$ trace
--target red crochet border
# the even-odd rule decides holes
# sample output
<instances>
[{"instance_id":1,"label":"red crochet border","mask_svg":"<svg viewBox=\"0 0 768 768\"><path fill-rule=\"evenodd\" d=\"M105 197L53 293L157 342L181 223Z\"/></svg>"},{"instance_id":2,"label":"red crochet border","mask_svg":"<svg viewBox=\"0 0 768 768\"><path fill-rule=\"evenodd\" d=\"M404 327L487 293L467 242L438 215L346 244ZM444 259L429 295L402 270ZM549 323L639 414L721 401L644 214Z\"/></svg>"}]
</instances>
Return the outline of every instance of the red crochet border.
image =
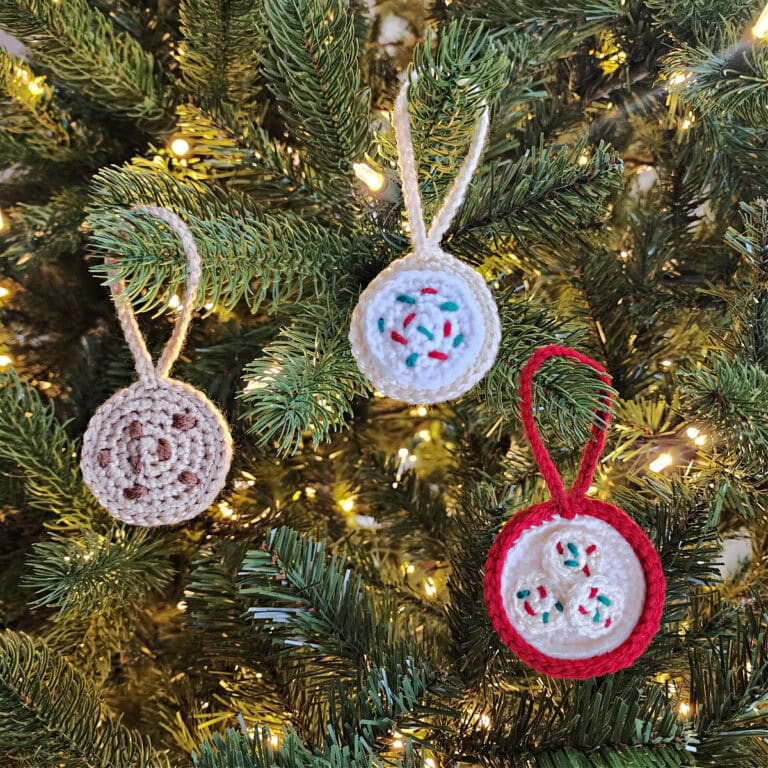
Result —
<instances>
[{"instance_id":1,"label":"red crochet border","mask_svg":"<svg viewBox=\"0 0 768 768\"><path fill-rule=\"evenodd\" d=\"M508 647L524 662L538 671L553 677L583 679L615 672L632 665L645 650L659 628L663 611L666 583L660 559L651 542L636 523L617 507L603 501L583 497L570 499L571 511L578 515L588 515L599 519L613 526L631 546L640 563L646 579L646 598L642 614L631 634L621 645L609 652L586 659L555 659L539 651L527 642L512 625L504 608L501 591L501 574L507 553L525 529L542 524L561 513L555 501L540 503L516 514L501 531L490 548L485 568L485 599L494 628Z\"/></svg>"}]
</instances>

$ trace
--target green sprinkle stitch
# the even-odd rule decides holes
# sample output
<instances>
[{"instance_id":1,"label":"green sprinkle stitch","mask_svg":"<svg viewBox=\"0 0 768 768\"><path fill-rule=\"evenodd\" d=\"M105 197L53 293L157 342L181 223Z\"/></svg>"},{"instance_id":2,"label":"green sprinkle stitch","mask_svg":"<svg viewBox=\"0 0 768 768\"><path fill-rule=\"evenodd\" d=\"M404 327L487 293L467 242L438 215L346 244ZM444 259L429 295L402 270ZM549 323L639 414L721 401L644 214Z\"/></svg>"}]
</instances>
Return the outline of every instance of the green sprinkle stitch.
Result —
<instances>
[{"instance_id":1,"label":"green sprinkle stitch","mask_svg":"<svg viewBox=\"0 0 768 768\"><path fill-rule=\"evenodd\" d=\"M401 294L397 296L397 301L404 303L411 304L415 304L416 300L412 296L405 294Z\"/></svg>"},{"instance_id":2,"label":"green sprinkle stitch","mask_svg":"<svg viewBox=\"0 0 768 768\"><path fill-rule=\"evenodd\" d=\"M516 597L519 599L523 599L529 596L531 591L527 590L521 590L516 593Z\"/></svg>"},{"instance_id":3,"label":"green sprinkle stitch","mask_svg":"<svg viewBox=\"0 0 768 768\"><path fill-rule=\"evenodd\" d=\"M600 595L596 598L598 602L599 602L606 606L610 606L612 604L611 603L610 599L602 595Z\"/></svg>"},{"instance_id":4,"label":"green sprinkle stitch","mask_svg":"<svg viewBox=\"0 0 768 768\"><path fill-rule=\"evenodd\" d=\"M463 334L458 334L455 338L452 345L454 348L459 346L463 341L464 339Z\"/></svg>"},{"instance_id":5,"label":"green sprinkle stitch","mask_svg":"<svg viewBox=\"0 0 768 768\"><path fill-rule=\"evenodd\" d=\"M555 607L558 612L563 612L563 608L562 604L558 601L555 603Z\"/></svg>"},{"instance_id":6,"label":"green sprinkle stitch","mask_svg":"<svg viewBox=\"0 0 768 768\"><path fill-rule=\"evenodd\" d=\"M378 319L378 327L379 331L383 333L385 329L385 322L383 318Z\"/></svg>"},{"instance_id":7,"label":"green sprinkle stitch","mask_svg":"<svg viewBox=\"0 0 768 768\"><path fill-rule=\"evenodd\" d=\"M600 621L600 616L599 611L596 611L593 618L593 622L596 623Z\"/></svg>"},{"instance_id":8,"label":"green sprinkle stitch","mask_svg":"<svg viewBox=\"0 0 768 768\"><path fill-rule=\"evenodd\" d=\"M575 560L570 559L564 561L564 565L568 566L569 567L578 567L579 563Z\"/></svg>"},{"instance_id":9,"label":"green sprinkle stitch","mask_svg":"<svg viewBox=\"0 0 768 768\"><path fill-rule=\"evenodd\" d=\"M428 329L423 326L418 326L416 330L420 332L424 335L430 340L433 340L434 336Z\"/></svg>"},{"instance_id":10,"label":"green sprinkle stitch","mask_svg":"<svg viewBox=\"0 0 768 768\"><path fill-rule=\"evenodd\" d=\"M574 557L578 556L578 549L575 544L568 542L567 547L571 553Z\"/></svg>"},{"instance_id":11,"label":"green sprinkle stitch","mask_svg":"<svg viewBox=\"0 0 768 768\"><path fill-rule=\"evenodd\" d=\"M549 614L548 612L544 612L542 616L543 623L545 623L545 624L549 622Z\"/></svg>"},{"instance_id":12,"label":"green sprinkle stitch","mask_svg":"<svg viewBox=\"0 0 768 768\"><path fill-rule=\"evenodd\" d=\"M458 311L459 307L455 302L447 301L440 304L439 308L444 311Z\"/></svg>"},{"instance_id":13,"label":"green sprinkle stitch","mask_svg":"<svg viewBox=\"0 0 768 768\"><path fill-rule=\"evenodd\" d=\"M413 353L406 358L405 363L407 367L415 367L418 357L418 353Z\"/></svg>"}]
</instances>

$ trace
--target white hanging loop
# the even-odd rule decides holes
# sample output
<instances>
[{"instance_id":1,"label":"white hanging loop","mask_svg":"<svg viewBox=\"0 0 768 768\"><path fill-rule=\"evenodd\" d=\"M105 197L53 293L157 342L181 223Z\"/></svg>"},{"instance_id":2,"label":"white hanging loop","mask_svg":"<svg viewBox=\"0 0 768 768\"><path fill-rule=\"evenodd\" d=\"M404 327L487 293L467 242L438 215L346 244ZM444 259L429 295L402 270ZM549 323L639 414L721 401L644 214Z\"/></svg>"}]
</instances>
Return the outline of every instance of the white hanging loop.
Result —
<instances>
[{"instance_id":1,"label":"white hanging loop","mask_svg":"<svg viewBox=\"0 0 768 768\"><path fill-rule=\"evenodd\" d=\"M399 166L403 184L402 190L415 255L425 253L429 250L439 250L439 245L464 199L471 179L478 165L489 128L489 110L487 102L483 99L483 110L478 121L467 155L440 209L434 217L429 232L426 231L410 122L408 111L408 90L412 77L407 75L395 102L394 113L394 127L398 152ZM418 76L413 72L412 79Z\"/></svg>"},{"instance_id":2,"label":"white hanging loop","mask_svg":"<svg viewBox=\"0 0 768 768\"><path fill-rule=\"evenodd\" d=\"M185 296L172 334L165 346L156 365L154 365L138 325L130 300L125 293L124 281L119 281L110 286L115 302L116 312L134 360L139 379L143 381L166 378L181 351L193 313L202 271L201 259L189 227L175 214L166 208L142 205L131 208L133 212L146 213L165 222L179 237L188 262L189 270Z\"/></svg>"}]
</instances>

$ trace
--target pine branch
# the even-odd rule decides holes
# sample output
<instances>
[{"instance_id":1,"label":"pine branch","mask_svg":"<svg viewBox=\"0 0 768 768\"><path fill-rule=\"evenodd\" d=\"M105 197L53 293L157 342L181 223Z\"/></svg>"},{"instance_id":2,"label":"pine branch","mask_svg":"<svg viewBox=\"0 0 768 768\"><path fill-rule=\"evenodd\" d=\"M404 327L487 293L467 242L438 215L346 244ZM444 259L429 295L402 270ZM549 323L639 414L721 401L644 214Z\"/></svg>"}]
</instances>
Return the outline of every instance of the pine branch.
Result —
<instances>
[{"instance_id":1,"label":"pine branch","mask_svg":"<svg viewBox=\"0 0 768 768\"><path fill-rule=\"evenodd\" d=\"M32 50L36 62L53 72L58 80L74 90L81 92L115 112L135 119L140 126L149 131L161 131L170 124L165 97L162 93L154 59L130 36L116 32L110 20L84 0L68 0L62 3L55 0L6 0L0 10L0 26L21 38Z\"/></svg>"},{"instance_id":2,"label":"pine branch","mask_svg":"<svg viewBox=\"0 0 768 768\"><path fill-rule=\"evenodd\" d=\"M730 360L723 354L711 353L703 364L693 369L679 371L677 376L683 400L691 417L705 425L722 440L726 441L731 453L742 458L741 462L757 467L764 467L768 448L768 418L764 408L768 392L768 372L739 356Z\"/></svg>"},{"instance_id":3,"label":"pine branch","mask_svg":"<svg viewBox=\"0 0 768 768\"><path fill-rule=\"evenodd\" d=\"M420 189L427 217L439 207L465 156L476 130L477 120L483 108L483 99L492 107L509 75L509 61L500 49L489 44L486 32L481 26L454 21L442 31L435 47L431 35L414 50L413 71L419 78L409 86L409 113L418 168Z\"/></svg>"},{"instance_id":4,"label":"pine branch","mask_svg":"<svg viewBox=\"0 0 768 768\"><path fill-rule=\"evenodd\" d=\"M370 746L396 726L411 722L422 713L433 712L437 697L444 695L446 685L433 667L426 639L420 639L419 622L385 591L372 592L351 572L342 556L328 557L326 542L316 542L287 528L271 531L265 549L246 552L240 578L240 595L251 602L249 614L273 644L274 651L299 675L305 674L304 685L311 690L323 686L330 698L330 733L359 733Z\"/></svg>"},{"instance_id":5,"label":"pine branch","mask_svg":"<svg viewBox=\"0 0 768 768\"><path fill-rule=\"evenodd\" d=\"M260 445L275 444L279 453L284 454L298 451L307 432L314 446L327 441L332 433L341 429L352 415L352 404L354 397L367 393L369 385L358 369L349 350L347 309L337 306L309 305L294 319L290 326L283 329L277 339L263 349L263 356L246 366L246 387L240 396L245 405L244 416L248 423L248 430ZM332 323L326 322L334 313L342 315Z\"/></svg>"},{"instance_id":6,"label":"pine branch","mask_svg":"<svg viewBox=\"0 0 768 768\"><path fill-rule=\"evenodd\" d=\"M105 705L97 696L92 686L80 671L41 643L23 635L7 631L0 636L0 754L14 761L29 761L36 765L57 765L66 768L162 768L170 765L165 756L153 750L149 742L110 718Z\"/></svg>"},{"instance_id":7,"label":"pine branch","mask_svg":"<svg viewBox=\"0 0 768 768\"><path fill-rule=\"evenodd\" d=\"M219 110L226 102L241 110L248 110L257 90L257 82L263 49L266 43L260 25L260 3L252 0L182 0L179 9L180 26L184 37L183 52L179 54L185 82L198 103L205 108Z\"/></svg>"},{"instance_id":8,"label":"pine branch","mask_svg":"<svg viewBox=\"0 0 768 768\"><path fill-rule=\"evenodd\" d=\"M33 606L54 606L58 609L57 620L72 614L83 619L94 613L124 610L128 604L142 605L152 593L160 591L171 579L173 572L169 559L169 542L165 537L140 529L114 528L104 536L87 531L80 540L55 536L49 540L33 544L33 554L28 564L29 572L24 581L26 586L36 591L37 596Z\"/></svg>"},{"instance_id":9,"label":"pine branch","mask_svg":"<svg viewBox=\"0 0 768 768\"><path fill-rule=\"evenodd\" d=\"M77 463L78 447L68 436L56 419L53 404L46 404L36 390L21 382L13 370L0 375L0 459L12 462L23 477L28 502L31 507L56 514L59 518L50 524L57 530L77 530L88 529L105 514L83 484Z\"/></svg>"},{"instance_id":10,"label":"pine branch","mask_svg":"<svg viewBox=\"0 0 768 768\"><path fill-rule=\"evenodd\" d=\"M487 242L497 239L502 242L511 237L524 250L537 246L548 247L559 246L564 236L572 236L573 231L590 226L605 217L607 199L621 188L623 165L616 152L609 146L602 143L590 151L583 140L572 147L546 148L541 143L538 149L533 148L517 161L508 164L504 162L480 174L470 191L453 227L455 235L451 244L471 256L488 252Z\"/></svg>"},{"instance_id":11,"label":"pine branch","mask_svg":"<svg viewBox=\"0 0 768 768\"><path fill-rule=\"evenodd\" d=\"M727 23L721 50L713 50L707 45L683 46L674 50L665 62L669 76L674 78L669 91L697 112L714 115L724 120L731 120L735 117L756 130L763 129L768 100L768 51L762 41L743 42L743 31Z\"/></svg>"},{"instance_id":12,"label":"pine branch","mask_svg":"<svg viewBox=\"0 0 768 768\"><path fill-rule=\"evenodd\" d=\"M105 169L96 178L88 220L93 230L90 241L95 251L106 256L121 255L116 265L95 264L93 270L98 274L125 279L128 293L140 311L165 307L174 293L183 293L186 280L186 261L177 237L164 225L144 215L121 210L136 204L149 202L179 211L189 222L203 262L203 271L197 305L212 302L232 309L242 298L254 312L266 304L269 311L275 312L281 304L299 298L309 283L319 295L327 288L328 273L333 263L353 250L350 241L336 231L311 224L295 214L277 212L258 214L250 206L246 197L233 191L224 194L199 182L179 182L168 174L149 169Z\"/></svg>"},{"instance_id":13,"label":"pine branch","mask_svg":"<svg viewBox=\"0 0 768 768\"><path fill-rule=\"evenodd\" d=\"M263 0L263 14L270 38L270 54L264 64L270 88L280 104L281 112L292 134L300 141L307 162L332 179L349 172L352 164L364 154L370 141L370 91L362 86L358 60L361 52L356 37L354 11L345 0Z\"/></svg>"},{"instance_id":14,"label":"pine branch","mask_svg":"<svg viewBox=\"0 0 768 768\"><path fill-rule=\"evenodd\" d=\"M0 151L3 167L13 162L24 164L45 161L56 162L73 160L83 148L83 132L72 125L72 118L55 103L52 90L43 76L37 77L28 65L22 60L12 56L0 48Z\"/></svg>"}]
</instances>

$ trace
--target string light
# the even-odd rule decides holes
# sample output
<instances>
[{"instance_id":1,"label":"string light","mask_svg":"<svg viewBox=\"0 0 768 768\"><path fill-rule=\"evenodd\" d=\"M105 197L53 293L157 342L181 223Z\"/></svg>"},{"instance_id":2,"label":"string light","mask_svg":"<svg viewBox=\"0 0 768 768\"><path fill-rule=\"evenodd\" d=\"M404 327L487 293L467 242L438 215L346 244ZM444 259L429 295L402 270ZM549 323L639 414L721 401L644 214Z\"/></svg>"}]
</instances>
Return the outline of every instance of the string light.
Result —
<instances>
[{"instance_id":1,"label":"string light","mask_svg":"<svg viewBox=\"0 0 768 768\"><path fill-rule=\"evenodd\" d=\"M173 140L170 147L173 154L179 157L183 157L188 154L190 150L190 146L187 140L182 138L178 138Z\"/></svg>"},{"instance_id":2,"label":"string light","mask_svg":"<svg viewBox=\"0 0 768 768\"><path fill-rule=\"evenodd\" d=\"M1 209L0 211L0 232L4 231L7 227L7 222L6 218L3 213Z\"/></svg>"},{"instance_id":3,"label":"string light","mask_svg":"<svg viewBox=\"0 0 768 768\"><path fill-rule=\"evenodd\" d=\"M13 362L11 357L7 355L0 355L0 369L8 366Z\"/></svg>"},{"instance_id":4,"label":"string light","mask_svg":"<svg viewBox=\"0 0 768 768\"><path fill-rule=\"evenodd\" d=\"M228 518L234 518L234 510L230 504L226 501L222 501L218 503L218 508L223 517Z\"/></svg>"},{"instance_id":5,"label":"string light","mask_svg":"<svg viewBox=\"0 0 768 768\"><path fill-rule=\"evenodd\" d=\"M208 302L204 304L204 309L208 311L212 310L215 305L214 306L214 302Z\"/></svg>"},{"instance_id":6,"label":"string light","mask_svg":"<svg viewBox=\"0 0 768 768\"><path fill-rule=\"evenodd\" d=\"M671 359L665 359L661 361L661 366L668 369L668 368L672 367L673 363Z\"/></svg>"},{"instance_id":7,"label":"string light","mask_svg":"<svg viewBox=\"0 0 768 768\"><path fill-rule=\"evenodd\" d=\"M687 702L684 702L680 703L679 708L680 713L684 716L688 716L690 712L690 706Z\"/></svg>"},{"instance_id":8,"label":"string light","mask_svg":"<svg viewBox=\"0 0 768 768\"><path fill-rule=\"evenodd\" d=\"M489 730L491 726L491 722L490 717L486 714L482 714L479 718L479 726L485 730Z\"/></svg>"},{"instance_id":9,"label":"string light","mask_svg":"<svg viewBox=\"0 0 768 768\"><path fill-rule=\"evenodd\" d=\"M761 13L752 29L752 33L755 38L761 40L768 40L768 3Z\"/></svg>"},{"instance_id":10,"label":"string light","mask_svg":"<svg viewBox=\"0 0 768 768\"><path fill-rule=\"evenodd\" d=\"M669 84L674 86L679 85L685 82L689 77L690 73L680 71L676 71L670 75L668 80Z\"/></svg>"},{"instance_id":11,"label":"string light","mask_svg":"<svg viewBox=\"0 0 768 768\"><path fill-rule=\"evenodd\" d=\"M427 757L424 762L426 768L437 768L437 764L434 758L430 757Z\"/></svg>"},{"instance_id":12,"label":"string light","mask_svg":"<svg viewBox=\"0 0 768 768\"><path fill-rule=\"evenodd\" d=\"M0 286L0 298L4 298L8 296L10 292L6 287L2 286Z\"/></svg>"},{"instance_id":13,"label":"string light","mask_svg":"<svg viewBox=\"0 0 768 768\"><path fill-rule=\"evenodd\" d=\"M304 490L306 496L308 500L312 500L316 498L317 492L315 488L308 486Z\"/></svg>"},{"instance_id":14,"label":"string light","mask_svg":"<svg viewBox=\"0 0 768 768\"><path fill-rule=\"evenodd\" d=\"M657 473L661 472L673 463L673 459L670 453L662 453L657 458L650 462L649 467L650 471Z\"/></svg>"},{"instance_id":15,"label":"string light","mask_svg":"<svg viewBox=\"0 0 768 768\"><path fill-rule=\"evenodd\" d=\"M351 512L354 509L355 503L354 497L350 496L340 502L340 506L343 511L347 513Z\"/></svg>"},{"instance_id":16,"label":"string light","mask_svg":"<svg viewBox=\"0 0 768 768\"><path fill-rule=\"evenodd\" d=\"M681 122L681 130L688 130L692 126L695 121L695 117L693 113L689 112L685 119Z\"/></svg>"},{"instance_id":17,"label":"string light","mask_svg":"<svg viewBox=\"0 0 768 768\"><path fill-rule=\"evenodd\" d=\"M277 735L273 733L270 737L270 740L272 747L276 748L279 744L279 739Z\"/></svg>"},{"instance_id":18,"label":"string light","mask_svg":"<svg viewBox=\"0 0 768 768\"><path fill-rule=\"evenodd\" d=\"M619 254L620 257L622 261L628 261L630 255L629 251L625 250L621 250Z\"/></svg>"},{"instance_id":19,"label":"string light","mask_svg":"<svg viewBox=\"0 0 768 768\"><path fill-rule=\"evenodd\" d=\"M187 603L185 600L181 600L176 604L176 608L180 611L184 612L188 608Z\"/></svg>"},{"instance_id":20,"label":"string light","mask_svg":"<svg viewBox=\"0 0 768 768\"><path fill-rule=\"evenodd\" d=\"M170 308L174 310L179 308L181 303L181 299L178 295L174 294L170 299L168 305Z\"/></svg>"},{"instance_id":21,"label":"string light","mask_svg":"<svg viewBox=\"0 0 768 768\"><path fill-rule=\"evenodd\" d=\"M386 177L381 173L365 163L354 163L353 170L357 178L361 181L373 192L377 192L384 188Z\"/></svg>"},{"instance_id":22,"label":"string light","mask_svg":"<svg viewBox=\"0 0 768 768\"><path fill-rule=\"evenodd\" d=\"M408 448L403 447L398 450L398 456L402 459L407 459L409 452Z\"/></svg>"},{"instance_id":23,"label":"string light","mask_svg":"<svg viewBox=\"0 0 768 768\"><path fill-rule=\"evenodd\" d=\"M578 161L579 165L584 166L589 162L589 156L584 153L579 156Z\"/></svg>"},{"instance_id":24,"label":"string light","mask_svg":"<svg viewBox=\"0 0 768 768\"><path fill-rule=\"evenodd\" d=\"M425 593L430 598L434 597L437 593L437 587L435 582L432 577L428 577L425 581L424 587Z\"/></svg>"},{"instance_id":25,"label":"string light","mask_svg":"<svg viewBox=\"0 0 768 768\"><path fill-rule=\"evenodd\" d=\"M417 415L420 417L425 417L427 414L427 408L424 406L420 406L417 410Z\"/></svg>"}]
</instances>

